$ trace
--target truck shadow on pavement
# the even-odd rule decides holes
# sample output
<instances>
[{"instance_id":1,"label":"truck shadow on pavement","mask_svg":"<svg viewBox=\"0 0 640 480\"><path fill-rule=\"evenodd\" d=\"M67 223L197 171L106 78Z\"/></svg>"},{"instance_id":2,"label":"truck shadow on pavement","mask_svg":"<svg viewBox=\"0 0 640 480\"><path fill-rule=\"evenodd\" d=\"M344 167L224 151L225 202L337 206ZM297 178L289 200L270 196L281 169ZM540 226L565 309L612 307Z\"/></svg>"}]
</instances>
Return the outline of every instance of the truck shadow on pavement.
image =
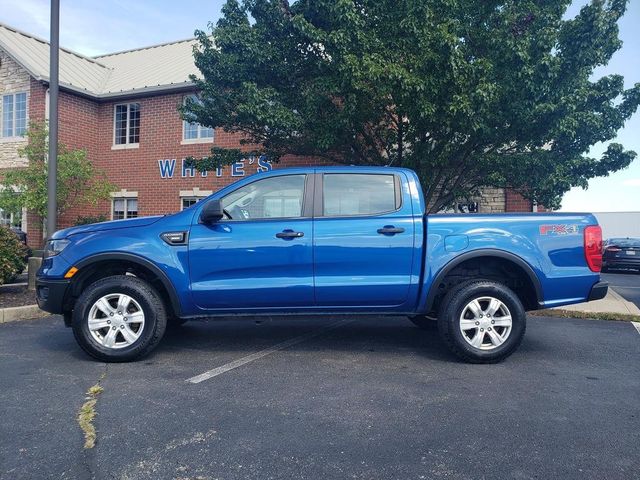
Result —
<instances>
[{"instance_id":1,"label":"truck shadow on pavement","mask_svg":"<svg viewBox=\"0 0 640 480\"><path fill-rule=\"evenodd\" d=\"M252 317L206 320L192 320L181 326L169 327L156 351L139 361L157 360L169 355L178 363L181 355L208 356L212 354L222 354L230 360L270 348L295 338L317 333L317 335L285 348L289 352L369 353L418 355L427 359L459 363L440 340L435 322L432 328L422 330L400 317L314 317L310 320L293 317L278 317L259 319ZM75 358L83 360L91 359L75 342L71 330L61 327L58 334L45 333L34 340L41 348L52 351L66 352ZM345 323L332 329L326 327L344 319Z\"/></svg>"},{"instance_id":2,"label":"truck shadow on pavement","mask_svg":"<svg viewBox=\"0 0 640 480\"><path fill-rule=\"evenodd\" d=\"M456 361L440 341L436 327L430 330L421 330L402 318L394 318L359 317L352 320L346 319L344 324L332 330L322 331L340 318L311 320L277 319L264 321L258 324L252 319L242 319L199 321L188 322L182 326L168 331L158 349L159 354L166 352L177 352L183 349L191 351L211 352L222 350L235 356L241 356L272 347L283 342L317 332L316 336L287 347L286 351L307 352L389 352L416 354L433 359Z\"/></svg>"}]
</instances>

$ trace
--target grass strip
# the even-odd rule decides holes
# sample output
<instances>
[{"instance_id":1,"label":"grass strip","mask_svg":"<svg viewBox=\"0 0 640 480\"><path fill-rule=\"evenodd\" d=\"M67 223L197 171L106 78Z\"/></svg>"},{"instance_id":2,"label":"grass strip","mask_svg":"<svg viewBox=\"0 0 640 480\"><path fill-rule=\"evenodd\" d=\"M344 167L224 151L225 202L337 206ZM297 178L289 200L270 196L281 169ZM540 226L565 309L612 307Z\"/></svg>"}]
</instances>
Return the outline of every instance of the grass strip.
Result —
<instances>
[{"instance_id":1,"label":"grass strip","mask_svg":"<svg viewBox=\"0 0 640 480\"><path fill-rule=\"evenodd\" d=\"M603 320L612 321L625 321L640 322L640 315L615 313L592 312L576 311L560 309L542 309L544 310L539 310L528 312L529 315L536 316L585 319Z\"/></svg>"},{"instance_id":2,"label":"grass strip","mask_svg":"<svg viewBox=\"0 0 640 480\"><path fill-rule=\"evenodd\" d=\"M96 430L93 423L96 413L95 408L98 396L103 390L98 381L98 383L89 388L86 394L85 402L81 407L78 413L77 421L84 434L85 440L84 449L90 449L95 446L96 438Z\"/></svg>"}]
</instances>

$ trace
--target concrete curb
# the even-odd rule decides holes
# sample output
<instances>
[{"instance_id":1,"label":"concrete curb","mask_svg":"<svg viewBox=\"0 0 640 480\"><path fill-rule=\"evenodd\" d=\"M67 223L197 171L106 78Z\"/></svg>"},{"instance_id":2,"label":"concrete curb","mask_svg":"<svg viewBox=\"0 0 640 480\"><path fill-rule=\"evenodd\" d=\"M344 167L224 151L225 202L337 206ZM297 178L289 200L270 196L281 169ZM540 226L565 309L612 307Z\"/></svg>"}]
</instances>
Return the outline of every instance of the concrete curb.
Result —
<instances>
[{"instance_id":1,"label":"concrete curb","mask_svg":"<svg viewBox=\"0 0 640 480\"><path fill-rule=\"evenodd\" d=\"M23 286L27 286L28 285L26 282L23 282L19 283L7 283L0 285L0 290L4 288L17 287Z\"/></svg>"},{"instance_id":2,"label":"concrete curb","mask_svg":"<svg viewBox=\"0 0 640 480\"><path fill-rule=\"evenodd\" d=\"M604 299L589 302L551 308L560 310L591 313L606 313L632 315L640 315L640 309L633 303L625 299L611 288L610 287L607 294Z\"/></svg>"},{"instance_id":3,"label":"concrete curb","mask_svg":"<svg viewBox=\"0 0 640 480\"><path fill-rule=\"evenodd\" d=\"M40 318L49 314L38 308L38 305L26 305L28 306L10 307L0 309L0 323L28 320Z\"/></svg>"},{"instance_id":4,"label":"concrete curb","mask_svg":"<svg viewBox=\"0 0 640 480\"><path fill-rule=\"evenodd\" d=\"M640 310L634 303L629 301L625 299L614 290L610 286L609 291L612 296L618 300L628 310L629 314L640 315Z\"/></svg>"}]
</instances>

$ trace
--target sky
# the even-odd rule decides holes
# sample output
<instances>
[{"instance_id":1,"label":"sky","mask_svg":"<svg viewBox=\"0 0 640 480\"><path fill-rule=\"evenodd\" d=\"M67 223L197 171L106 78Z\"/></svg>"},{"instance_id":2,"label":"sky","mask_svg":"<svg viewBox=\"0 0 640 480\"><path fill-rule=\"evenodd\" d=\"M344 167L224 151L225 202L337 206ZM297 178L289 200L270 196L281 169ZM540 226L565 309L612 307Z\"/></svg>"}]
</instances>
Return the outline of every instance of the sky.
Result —
<instances>
[{"instance_id":1,"label":"sky","mask_svg":"<svg viewBox=\"0 0 640 480\"><path fill-rule=\"evenodd\" d=\"M60 25L60 42L62 46L86 55L91 56L173 41L192 37L195 29L205 30L209 21L215 22L219 17L224 0L107 0L98 2L94 0L61 0ZM640 211L640 158L636 158L628 168L611 174L607 177L592 179L587 190L576 188L567 193L563 199L561 211ZM620 35L624 46L615 53L609 64L596 70L593 75L594 79L613 73L623 74L627 89L640 80L640 0L631 0L627 13L620 22ZM0 21L29 33L49 39L49 0L0 0ZM614 141L621 143L626 149L635 150L640 156L640 110L630 119ZM574 16L588 0L576 0L566 13L568 17ZM598 144L592 148L590 155L597 157L606 149L606 145Z\"/></svg>"}]
</instances>

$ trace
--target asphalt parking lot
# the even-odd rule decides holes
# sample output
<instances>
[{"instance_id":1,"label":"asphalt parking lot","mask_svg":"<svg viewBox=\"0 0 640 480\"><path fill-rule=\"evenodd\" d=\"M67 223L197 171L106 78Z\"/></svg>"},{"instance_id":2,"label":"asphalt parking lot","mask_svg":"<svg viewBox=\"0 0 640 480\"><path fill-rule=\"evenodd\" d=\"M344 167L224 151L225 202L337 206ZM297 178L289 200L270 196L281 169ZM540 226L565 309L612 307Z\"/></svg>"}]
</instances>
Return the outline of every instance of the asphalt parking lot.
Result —
<instances>
[{"instance_id":1,"label":"asphalt parking lot","mask_svg":"<svg viewBox=\"0 0 640 480\"><path fill-rule=\"evenodd\" d=\"M601 274L602 279L608 282L611 288L613 289L627 300L633 302L636 306L640 308L640 272L630 270L628 271L619 271L612 273Z\"/></svg>"},{"instance_id":2,"label":"asphalt parking lot","mask_svg":"<svg viewBox=\"0 0 640 480\"><path fill-rule=\"evenodd\" d=\"M497 365L470 365L457 362L440 343L436 331L421 331L402 318L280 318L257 323L250 319L189 323L167 336L153 355L137 363L108 365L89 359L79 348L59 317L54 316L32 321L0 325L0 479L55 478L178 479L301 479L558 478L631 479L640 472L640 334L631 323L531 317L523 345L509 360ZM96 404L97 445L86 451L76 417L88 388L99 381L104 390Z\"/></svg>"}]
</instances>

